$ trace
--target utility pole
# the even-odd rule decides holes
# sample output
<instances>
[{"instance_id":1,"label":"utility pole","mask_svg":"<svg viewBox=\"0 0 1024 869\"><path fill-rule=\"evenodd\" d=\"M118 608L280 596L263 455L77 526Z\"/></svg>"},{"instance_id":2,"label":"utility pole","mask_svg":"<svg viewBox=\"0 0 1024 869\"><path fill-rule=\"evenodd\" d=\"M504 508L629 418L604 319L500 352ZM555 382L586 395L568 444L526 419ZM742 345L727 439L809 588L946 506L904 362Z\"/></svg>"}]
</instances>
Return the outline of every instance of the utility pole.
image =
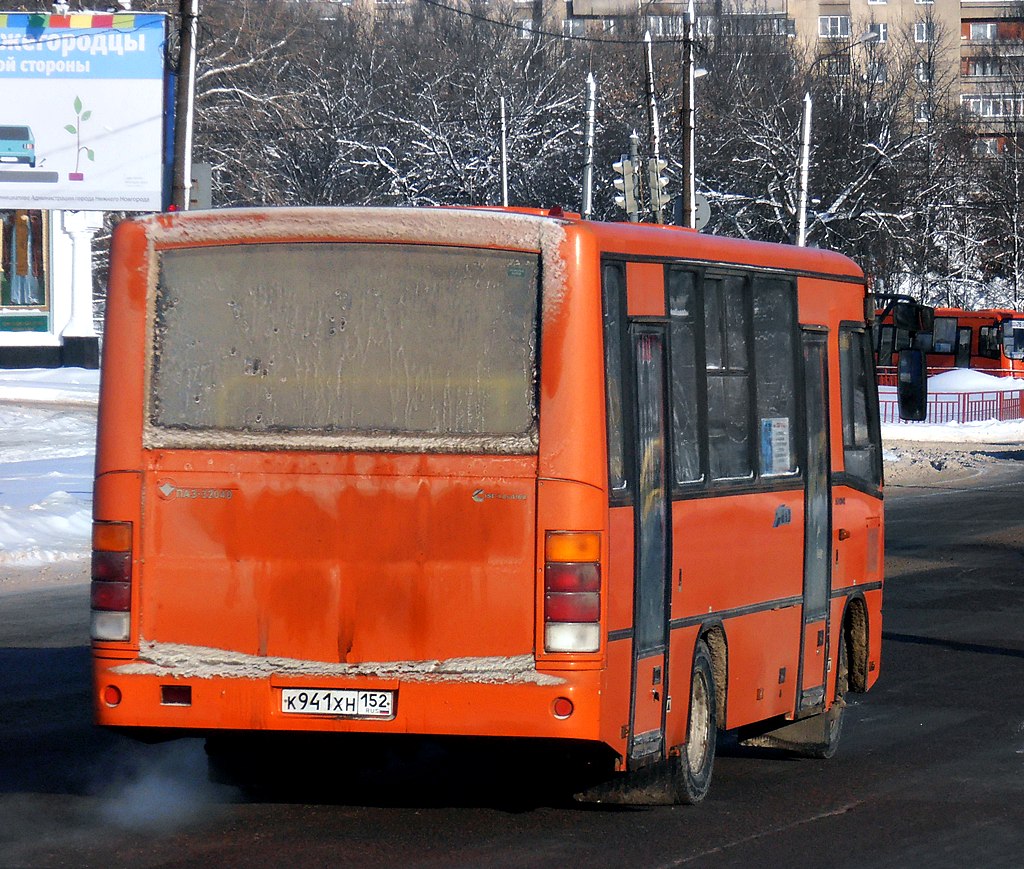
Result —
<instances>
[{"instance_id":1,"label":"utility pole","mask_svg":"<svg viewBox=\"0 0 1024 869\"><path fill-rule=\"evenodd\" d=\"M683 170L682 211L682 225L691 228L696 228L695 152L695 82L696 74L694 58L694 0L690 0L684 19L683 61L684 87L682 160Z\"/></svg>"},{"instance_id":2,"label":"utility pole","mask_svg":"<svg viewBox=\"0 0 1024 869\"><path fill-rule=\"evenodd\" d=\"M191 185L196 61L196 43L198 28L199 0L180 0L180 21L177 87L175 98L174 165L171 202L174 209L183 211L188 209Z\"/></svg>"},{"instance_id":3,"label":"utility pole","mask_svg":"<svg viewBox=\"0 0 1024 869\"><path fill-rule=\"evenodd\" d=\"M587 79L586 137L585 146L585 157L583 175L582 208L582 219L591 219L592 215L594 152L596 109L596 82L592 73L589 73Z\"/></svg>"}]
</instances>

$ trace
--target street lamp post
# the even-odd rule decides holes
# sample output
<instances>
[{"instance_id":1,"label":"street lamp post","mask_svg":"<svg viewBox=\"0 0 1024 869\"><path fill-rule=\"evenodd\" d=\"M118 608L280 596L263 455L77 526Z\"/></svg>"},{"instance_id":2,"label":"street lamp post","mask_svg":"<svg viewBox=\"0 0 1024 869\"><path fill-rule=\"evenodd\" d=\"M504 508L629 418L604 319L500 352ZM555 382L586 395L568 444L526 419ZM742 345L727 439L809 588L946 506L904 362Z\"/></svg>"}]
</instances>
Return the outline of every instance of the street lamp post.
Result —
<instances>
[{"instance_id":1,"label":"street lamp post","mask_svg":"<svg viewBox=\"0 0 1024 869\"><path fill-rule=\"evenodd\" d=\"M800 141L799 170L799 187L797 221L797 246L806 246L806 211L808 191L809 161L813 102L810 90L810 79L815 69L820 63L849 51L855 46L875 42L880 34L874 31L867 31L851 41L849 45L816 58L809 67L805 76L806 87L803 106Z\"/></svg>"}]
</instances>

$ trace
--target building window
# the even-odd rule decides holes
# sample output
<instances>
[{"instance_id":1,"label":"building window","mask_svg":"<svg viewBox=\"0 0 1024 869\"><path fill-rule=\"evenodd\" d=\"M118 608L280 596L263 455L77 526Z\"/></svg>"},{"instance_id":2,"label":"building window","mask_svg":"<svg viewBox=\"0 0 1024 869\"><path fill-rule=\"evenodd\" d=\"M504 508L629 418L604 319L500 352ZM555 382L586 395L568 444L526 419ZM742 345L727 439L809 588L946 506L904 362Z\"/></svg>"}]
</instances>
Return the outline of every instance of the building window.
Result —
<instances>
[{"instance_id":1,"label":"building window","mask_svg":"<svg viewBox=\"0 0 1024 869\"><path fill-rule=\"evenodd\" d=\"M915 102L914 109L914 118L916 122L926 122L932 120L932 109L930 103L921 101L923 102Z\"/></svg>"},{"instance_id":2,"label":"building window","mask_svg":"<svg viewBox=\"0 0 1024 869\"><path fill-rule=\"evenodd\" d=\"M1002 149L999 137L980 137L975 140L973 148L975 156L984 158L998 156Z\"/></svg>"},{"instance_id":3,"label":"building window","mask_svg":"<svg viewBox=\"0 0 1024 869\"><path fill-rule=\"evenodd\" d=\"M966 110L980 118L1016 118L1021 117L1024 106L1024 96L1008 94L980 95L975 94L962 96L962 104Z\"/></svg>"},{"instance_id":4,"label":"building window","mask_svg":"<svg viewBox=\"0 0 1024 869\"><path fill-rule=\"evenodd\" d=\"M713 16L697 16L695 23L695 31L697 35L706 36L714 36L718 31L717 19Z\"/></svg>"},{"instance_id":5,"label":"building window","mask_svg":"<svg viewBox=\"0 0 1024 869\"><path fill-rule=\"evenodd\" d=\"M602 32L606 34L614 34L616 31L616 20L612 18L607 18L602 20L601 25Z\"/></svg>"},{"instance_id":6,"label":"building window","mask_svg":"<svg viewBox=\"0 0 1024 869\"><path fill-rule=\"evenodd\" d=\"M997 34L997 22L971 22L969 29L969 40L979 42L992 42L996 40Z\"/></svg>"},{"instance_id":7,"label":"building window","mask_svg":"<svg viewBox=\"0 0 1024 869\"><path fill-rule=\"evenodd\" d=\"M850 20L849 16L819 16L818 20L819 30L819 37L831 39L849 38L850 32Z\"/></svg>"},{"instance_id":8,"label":"building window","mask_svg":"<svg viewBox=\"0 0 1024 869\"><path fill-rule=\"evenodd\" d=\"M872 60L868 62L867 70L868 82L876 84L883 84L887 82L887 66L884 60Z\"/></svg>"},{"instance_id":9,"label":"building window","mask_svg":"<svg viewBox=\"0 0 1024 869\"><path fill-rule=\"evenodd\" d=\"M991 77L1010 73L1009 64L1005 64L1002 58L984 57L970 57L964 59L961 66L961 74L966 77Z\"/></svg>"},{"instance_id":10,"label":"building window","mask_svg":"<svg viewBox=\"0 0 1024 869\"><path fill-rule=\"evenodd\" d=\"M681 16L669 16L647 16L647 25L652 37L664 37L683 36L685 33L685 19Z\"/></svg>"},{"instance_id":11,"label":"building window","mask_svg":"<svg viewBox=\"0 0 1024 869\"><path fill-rule=\"evenodd\" d=\"M844 53L827 59L824 61L824 70L827 75L834 77L849 77L851 69L850 58L848 54Z\"/></svg>"},{"instance_id":12,"label":"building window","mask_svg":"<svg viewBox=\"0 0 1024 869\"><path fill-rule=\"evenodd\" d=\"M49 329L47 290L47 262L48 240L46 236L48 227L44 212L36 210L0 210L0 331L45 332Z\"/></svg>"},{"instance_id":13,"label":"building window","mask_svg":"<svg viewBox=\"0 0 1024 869\"><path fill-rule=\"evenodd\" d=\"M929 5L934 3L934 0L914 0L915 4L920 5Z\"/></svg>"},{"instance_id":14,"label":"building window","mask_svg":"<svg viewBox=\"0 0 1024 869\"><path fill-rule=\"evenodd\" d=\"M585 34L585 23L582 18L563 18L562 25L562 33L564 37L583 37Z\"/></svg>"},{"instance_id":15,"label":"building window","mask_svg":"<svg viewBox=\"0 0 1024 869\"><path fill-rule=\"evenodd\" d=\"M517 22L518 28L518 34L520 39L527 40L533 38L534 24L533 19L522 19Z\"/></svg>"},{"instance_id":16,"label":"building window","mask_svg":"<svg viewBox=\"0 0 1024 869\"><path fill-rule=\"evenodd\" d=\"M924 84L929 84L933 82L934 76L934 65L929 61L919 61L915 67L915 77L918 82Z\"/></svg>"},{"instance_id":17,"label":"building window","mask_svg":"<svg viewBox=\"0 0 1024 869\"><path fill-rule=\"evenodd\" d=\"M876 43L882 43L887 42L888 38L888 23L884 22L872 23L870 26L870 32L877 35Z\"/></svg>"},{"instance_id":18,"label":"building window","mask_svg":"<svg viewBox=\"0 0 1024 869\"><path fill-rule=\"evenodd\" d=\"M915 23L915 29L914 38L916 43L931 43L934 39L934 23L931 21L919 21Z\"/></svg>"}]
</instances>

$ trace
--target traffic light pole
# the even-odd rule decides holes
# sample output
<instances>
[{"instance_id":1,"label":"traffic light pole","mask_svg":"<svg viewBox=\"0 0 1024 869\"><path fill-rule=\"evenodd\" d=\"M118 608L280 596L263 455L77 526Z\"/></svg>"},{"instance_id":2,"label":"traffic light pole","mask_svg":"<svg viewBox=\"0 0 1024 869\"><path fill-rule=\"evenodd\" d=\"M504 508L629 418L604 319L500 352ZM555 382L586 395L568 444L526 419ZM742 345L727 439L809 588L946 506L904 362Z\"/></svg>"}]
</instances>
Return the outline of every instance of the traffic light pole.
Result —
<instances>
[{"instance_id":1,"label":"traffic light pole","mask_svg":"<svg viewBox=\"0 0 1024 869\"><path fill-rule=\"evenodd\" d=\"M636 202L636 210L629 217L630 222L639 222L639 210L642 199L642 188L640 180L642 173L638 171L640 166L639 149L639 137L635 129L630 136L630 158L634 171L634 194Z\"/></svg>"}]
</instances>

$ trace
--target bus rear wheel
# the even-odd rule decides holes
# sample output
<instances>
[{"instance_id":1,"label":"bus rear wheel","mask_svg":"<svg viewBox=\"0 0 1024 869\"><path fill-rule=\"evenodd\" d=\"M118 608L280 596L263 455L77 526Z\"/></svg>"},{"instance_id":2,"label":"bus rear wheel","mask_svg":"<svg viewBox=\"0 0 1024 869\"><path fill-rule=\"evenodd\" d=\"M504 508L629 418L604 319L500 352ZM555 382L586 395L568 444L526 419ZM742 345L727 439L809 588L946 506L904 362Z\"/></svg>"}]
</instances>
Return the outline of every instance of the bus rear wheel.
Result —
<instances>
[{"instance_id":1,"label":"bus rear wheel","mask_svg":"<svg viewBox=\"0 0 1024 869\"><path fill-rule=\"evenodd\" d=\"M691 683L687 740L682 752L676 759L676 768L674 772L676 801L685 804L697 804L705 798L710 786L714 761L717 727L714 677L710 653L705 641L699 640L695 650Z\"/></svg>"}]
</instances>

